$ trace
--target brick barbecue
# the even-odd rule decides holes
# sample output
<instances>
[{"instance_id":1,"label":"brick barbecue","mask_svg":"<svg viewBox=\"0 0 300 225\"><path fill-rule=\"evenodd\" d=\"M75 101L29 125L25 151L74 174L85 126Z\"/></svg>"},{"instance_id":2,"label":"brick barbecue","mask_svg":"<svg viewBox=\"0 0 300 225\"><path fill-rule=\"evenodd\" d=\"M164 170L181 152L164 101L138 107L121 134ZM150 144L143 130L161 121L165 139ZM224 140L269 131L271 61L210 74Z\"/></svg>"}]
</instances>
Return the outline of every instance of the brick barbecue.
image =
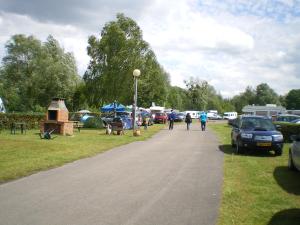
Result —
<instances>
[{"instance_id":1,"label":"brick barbecue","mask_svg":"<svg viewBox=\"0 0 300 225\"><path fill-rule=\"evenodd\" d=\"M65 135L73 135L73 122L68 120L69 112L65 104L65 102L63 98L53 98L46 115L46 119L45 121L41 123L41 131L44 132L49 131L47 132L54 130L53 133Z\"/></svg>"}]
</instances>

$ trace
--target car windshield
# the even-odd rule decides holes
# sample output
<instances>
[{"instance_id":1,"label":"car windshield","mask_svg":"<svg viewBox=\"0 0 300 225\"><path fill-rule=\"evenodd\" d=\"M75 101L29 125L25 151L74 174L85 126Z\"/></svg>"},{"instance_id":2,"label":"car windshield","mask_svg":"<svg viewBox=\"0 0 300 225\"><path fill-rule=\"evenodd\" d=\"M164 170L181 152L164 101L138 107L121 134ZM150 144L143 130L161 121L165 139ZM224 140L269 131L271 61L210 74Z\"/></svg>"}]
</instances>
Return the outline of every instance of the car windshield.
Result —
<instances>
[{"instance_id":1,"label":"car windshield","mask_svg":"<svg viewBox=\"0 0 300 225\"><path fill-rule=\"evenodd\" d=\"M165 114L161 113L156 113L157 116L163 116Z\"/></svg>"},{"instance_id":2,"label":"car windshield","mask_svg":"<svg viewBox=\"0 0 300 225\"><path fill-rule=\"evenodd\" d=\"M277 121L286 122L291 122L292 121L300 118L299 116L289 115L285 115L287 116L279 116L277 119Z\"/></svg>"},{"instance_id":3,"label":"car windshield","mask_svg":"<svg viewBox=\"0 0 300 225\"><path fill-rule=\"evenodd\" d=\"M244 129L250 130L263 131L270 131L275 130L275 126L272 124L271 120L263 118L243 118L242 121L241 128Z\"/></svg>"}]
</instances>

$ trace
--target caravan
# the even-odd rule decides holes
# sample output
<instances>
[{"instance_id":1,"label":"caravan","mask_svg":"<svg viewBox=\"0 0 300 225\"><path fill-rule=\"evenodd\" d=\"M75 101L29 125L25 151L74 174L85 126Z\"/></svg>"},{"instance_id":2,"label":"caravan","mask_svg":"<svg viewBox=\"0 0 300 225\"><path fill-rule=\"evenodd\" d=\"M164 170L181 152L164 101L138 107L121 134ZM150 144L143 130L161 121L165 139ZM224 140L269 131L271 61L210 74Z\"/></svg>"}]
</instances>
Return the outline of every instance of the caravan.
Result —
<instances>
[{"instance_id":1,"label":"caravan","mask_svg":"<svg viewBox=\"0 0 300 225\"><path fill-rule=\"evenodd\" d=\"M0 113L5 113L6 111L4 105L4 104L1 98L0 99Z\"/></svg>"},{"instance_id":2,"label":"caravan","mask_svg":"<svg viewBox=\"0 0 300 225\"><path fill-rule=\"evenodd\" d=\"M232 120L237 118L237 112L225 112L223 116L223 120L224 119Z\"/></svg>"},{"instance_id":3,"label":"caravan","mask_svg":"<svg viewBox=\"0 0 300 225\"><path fill-rule=\"evenodd\" d=\"M184 112L186 116L187 112L188 113L190 114L192 119L198 119L200 116L200 112L198 111L186 111Z\"/></svg>"}]
</instances>

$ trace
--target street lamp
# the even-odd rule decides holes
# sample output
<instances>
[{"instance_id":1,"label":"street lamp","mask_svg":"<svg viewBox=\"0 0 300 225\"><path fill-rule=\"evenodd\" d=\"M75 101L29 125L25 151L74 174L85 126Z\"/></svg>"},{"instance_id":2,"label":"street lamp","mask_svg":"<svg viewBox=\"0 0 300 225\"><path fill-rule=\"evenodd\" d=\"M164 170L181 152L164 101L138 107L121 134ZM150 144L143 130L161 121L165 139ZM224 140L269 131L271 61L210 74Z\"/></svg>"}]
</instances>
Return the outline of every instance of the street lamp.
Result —
<instances>
[{"instance_id":1,"label":"street lamp","mask_svg":"<svg viewBox=\"0 0 300 225\"><path fill-rule=\"evenodd\" d=\"M134 136L136 132L136 116L137 100L137 79L140 75L141 73L139 69L135 69L133 72L134 84L134 94L133 111L133 132Z\"/></svg>"}]
</instances>

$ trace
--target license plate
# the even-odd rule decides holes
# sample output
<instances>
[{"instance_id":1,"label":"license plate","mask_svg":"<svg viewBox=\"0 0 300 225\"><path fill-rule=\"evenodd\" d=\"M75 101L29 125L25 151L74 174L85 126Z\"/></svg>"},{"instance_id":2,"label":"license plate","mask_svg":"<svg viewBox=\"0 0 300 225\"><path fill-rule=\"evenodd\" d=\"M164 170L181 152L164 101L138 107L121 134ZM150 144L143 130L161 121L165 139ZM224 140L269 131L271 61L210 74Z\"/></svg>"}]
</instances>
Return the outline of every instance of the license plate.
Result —
<instances>
[{"instance_id":1,"label":"license plate","mask_svg":"<svg viewBox=\"0 0 300 225\"><path fill-rule=\"evenodd\" d=\"M271 145L271 143L257 143L257 146L264 147L272 146Z\"/></svg>"}]
</instances>

